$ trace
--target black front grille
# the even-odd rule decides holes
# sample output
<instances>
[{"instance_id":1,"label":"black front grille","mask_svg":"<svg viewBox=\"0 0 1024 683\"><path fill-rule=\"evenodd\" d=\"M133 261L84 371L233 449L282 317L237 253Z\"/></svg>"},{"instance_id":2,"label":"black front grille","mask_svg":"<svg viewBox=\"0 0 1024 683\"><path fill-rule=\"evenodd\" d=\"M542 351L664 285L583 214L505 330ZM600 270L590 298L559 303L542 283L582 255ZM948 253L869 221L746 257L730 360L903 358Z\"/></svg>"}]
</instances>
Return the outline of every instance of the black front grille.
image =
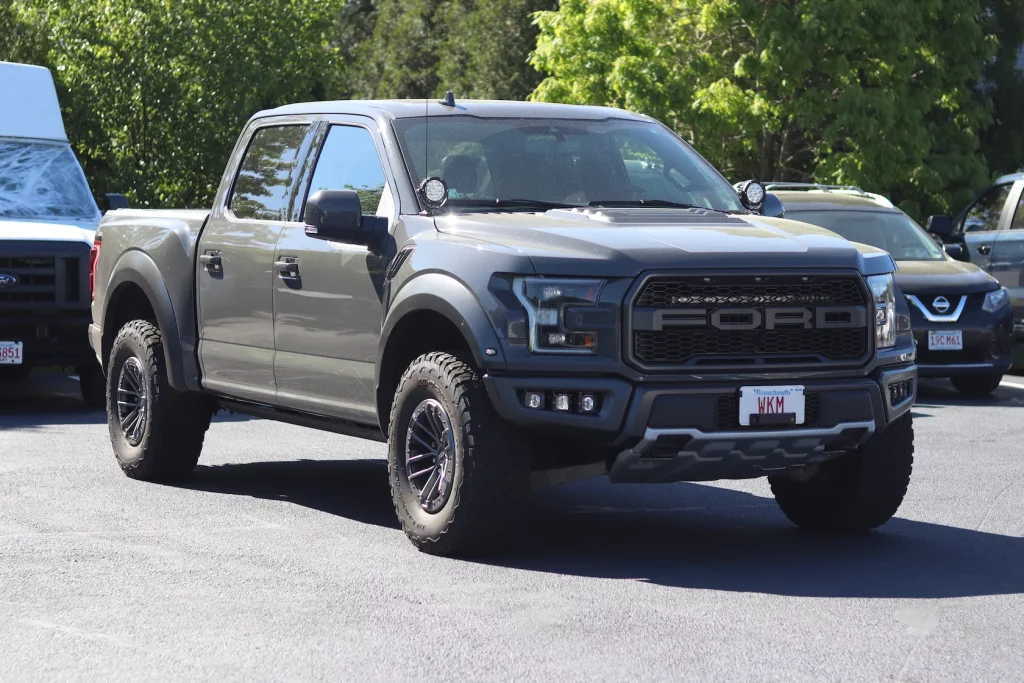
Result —
<instances>
[{"instance_id":1,"label":"black front grille","mask_svg":"<svg viewBox=\"0 0 1024 683\"><path fill-rule=\"evenodd\" d=\"M646 281L634 300L631 342L633 358L646 367L760 365L797 363L849 362L861 359L870 351L870 325L855 327L817 327L818 323L777 323L775 329L767 329L762 325L754 329L720 329L709 322L711 313L718 310L720 323L731 323L751 316L750 309L759 310L762 320L768 319L766 310L776 308L863 307L863 316L867 317L867 299L860 277L855 275L753 275L654 277ZM640 318L661 323L639 324ZM735 308L739 316L729 314Z\"/></svg>"},{"instance_id":2,"label":"black front grille","mask_svg":"<svg viewBox=\"0 0 1024 683\"><path fill-rule=\"evenodd\" d=\"M14 282L0 286L0 310L23 310L85 307L89 304L88 281L88 263L89 245L84 243L38 242L13 242L0 242L0 275L13 276Z\"/></svg>"},{"instance_id":3,"label":"black front grille","mask_svg":"<svg viewBox=\"0 0 1024 683\"><path fill-rule=\"evenodd\" d=\"M720 395L717 400L716 421L716 431L727 431L750 427L740 425L739 418L739 399L737 394ZM820 425L820 393L814 392L805 393L805 423L796 427L803 428L816 427ZM774 429L792 429L794 426L768 427L755 427L759 430Z\"/></svg>"},{"instance_id":4,"label":"black front grille","mask_svg":"<svg viewBox=\"0 0 1024 683\"><path fill-rule=\"evenodd\" d=\"M722 306L735 305L742 306L775 305L783 306L846 305L863 305L865 301L864 295L856 281L848 277L841 278L818 276L762 276L759 283L754 276L726 276L722 277L691 277L664 279L653 279L647 282L636 301L636 307L663 308L709 305Z\"/></svg>"}]
</instances>

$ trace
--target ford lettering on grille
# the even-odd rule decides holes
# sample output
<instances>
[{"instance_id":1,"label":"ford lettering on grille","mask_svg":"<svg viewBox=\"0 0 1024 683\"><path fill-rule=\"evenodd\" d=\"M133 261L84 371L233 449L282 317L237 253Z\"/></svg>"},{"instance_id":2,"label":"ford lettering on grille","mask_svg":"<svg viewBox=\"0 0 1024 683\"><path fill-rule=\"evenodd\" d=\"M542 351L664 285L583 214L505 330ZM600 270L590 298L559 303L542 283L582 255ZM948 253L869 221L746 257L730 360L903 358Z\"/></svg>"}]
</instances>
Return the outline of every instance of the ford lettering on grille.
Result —
<instances>
[{"instance_id":1,"label":"ford lettering on grille","mask_svg":"<svg viewBox=\"0 0 1024 683\"><path fill-rule=\"evenodd\" d=\"M776 276L715 276L651 277L643 284L635 297L630 316L633 358L639 365L654 368L697 365L701 366L853 361L863 358L870 347L870 323L866 297L858 276L790 275Z\"/></svg>"}]
</instances>

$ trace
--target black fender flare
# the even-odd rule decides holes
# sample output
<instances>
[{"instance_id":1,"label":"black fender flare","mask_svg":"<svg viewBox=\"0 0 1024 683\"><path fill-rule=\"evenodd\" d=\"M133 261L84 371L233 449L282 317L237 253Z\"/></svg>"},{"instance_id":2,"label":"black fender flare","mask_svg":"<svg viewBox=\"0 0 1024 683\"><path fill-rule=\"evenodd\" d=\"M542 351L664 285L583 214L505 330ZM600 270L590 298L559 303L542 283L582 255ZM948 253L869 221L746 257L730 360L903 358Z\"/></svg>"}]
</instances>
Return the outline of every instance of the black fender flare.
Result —
<instances>
[{"instance_id":1,"label":"black fender flare","mask_svg":"<svg viewBox=\"0 0 1024 683\"><path fill-rule=\"evenodd\" d=\"M177 322L170 296L156 263L146 254L136 249L124 253L113 266L112 274L107 284L103 315L103 339L107 339L107 327L110 317L127 285L137 286L145 295L156 317L156 323L161 332L169 383L176 391L187 391L192 390L185 378L184 359ZM111 351L104 342L104 362ZM116 329L110 336L111 343L116 333Z\"/></svg>"},{"instance_id":2,"label":"black fender flare","mask_svg":"<svg viewBox=\"0 0 1024 683\"><path fill-rule=\"evenodd\" d=\"M378 396L378 415L380 420L386 423L387 415L381 414L380 393L382 373L394 331L408 315L428 310L442 315L459 330L472 354L476 366L483 372L505 368L503 347L491 322L479 300L466 285L450 276L436 272L419 275L409 280L397 293L386 314L378 347L377 360L375 367L375 389Z\"/></svg>"}]
</instances>

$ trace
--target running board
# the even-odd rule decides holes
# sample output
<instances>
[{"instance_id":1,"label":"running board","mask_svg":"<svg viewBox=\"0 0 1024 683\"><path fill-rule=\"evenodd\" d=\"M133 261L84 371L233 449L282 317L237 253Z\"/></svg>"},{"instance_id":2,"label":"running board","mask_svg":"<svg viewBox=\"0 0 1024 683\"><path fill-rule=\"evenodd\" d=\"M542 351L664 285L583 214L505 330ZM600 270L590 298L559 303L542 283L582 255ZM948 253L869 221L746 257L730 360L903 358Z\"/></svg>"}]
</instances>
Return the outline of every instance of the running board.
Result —
<instances>
[{"instance_id":1,"label":"running board","mask_svg":"<svg viewBox=\"0 0 1024 683\"><path fill-rule=\"evenodd\" d=\"M387 442L386 438L377 426L369 426L347 420L285 409L264 404L254 403L231 399L219 399L219 405L229 411L314 429L380 442Z\"/></svg>"}]
</instances>

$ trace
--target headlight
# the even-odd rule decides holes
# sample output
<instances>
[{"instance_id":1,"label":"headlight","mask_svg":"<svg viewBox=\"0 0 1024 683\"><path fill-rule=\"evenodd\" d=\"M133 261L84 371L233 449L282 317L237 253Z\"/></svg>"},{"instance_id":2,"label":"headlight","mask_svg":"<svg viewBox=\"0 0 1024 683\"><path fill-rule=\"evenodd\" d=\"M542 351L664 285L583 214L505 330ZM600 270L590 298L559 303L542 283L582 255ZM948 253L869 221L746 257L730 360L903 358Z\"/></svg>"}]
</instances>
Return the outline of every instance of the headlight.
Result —
<instances>
[{"instance_id":1,"label":"headlight","mask_svg":"<svg viewBox=\"0 0 1024 683\"><path fill-rule=\"evenodd\" d=\"M530 350L537 353L566 353L587 354L596 352L596 331L581 329L579 323L585 316L575 314L578 309L595 307L604 281L599 280L535 278L516 278L513 284L515 294L525 307L529 320L529 334Z\"/></svg>"},{"instance_id":2,"label":"headlight","mask_svg":"<svg viewBox=\"0 0 1024 683\"><path fill-rule=\"evenodd\" d=\"M894 347L896 340L895 303L893 278L891 274L871 276L866 278L872 296L875 315L876 345L879 349Z\"/></svg>"},{"instance_id":3,"label":"headlight","mask_svg":"<svg viewBox=\"0 0 1024 683\"><path fill-rule=\"evenodd\" d=\"M1010 303L1008 291L1005 287L988 293L982 307L985 312L994 313Z\"/></svg>"}]
</instances>

